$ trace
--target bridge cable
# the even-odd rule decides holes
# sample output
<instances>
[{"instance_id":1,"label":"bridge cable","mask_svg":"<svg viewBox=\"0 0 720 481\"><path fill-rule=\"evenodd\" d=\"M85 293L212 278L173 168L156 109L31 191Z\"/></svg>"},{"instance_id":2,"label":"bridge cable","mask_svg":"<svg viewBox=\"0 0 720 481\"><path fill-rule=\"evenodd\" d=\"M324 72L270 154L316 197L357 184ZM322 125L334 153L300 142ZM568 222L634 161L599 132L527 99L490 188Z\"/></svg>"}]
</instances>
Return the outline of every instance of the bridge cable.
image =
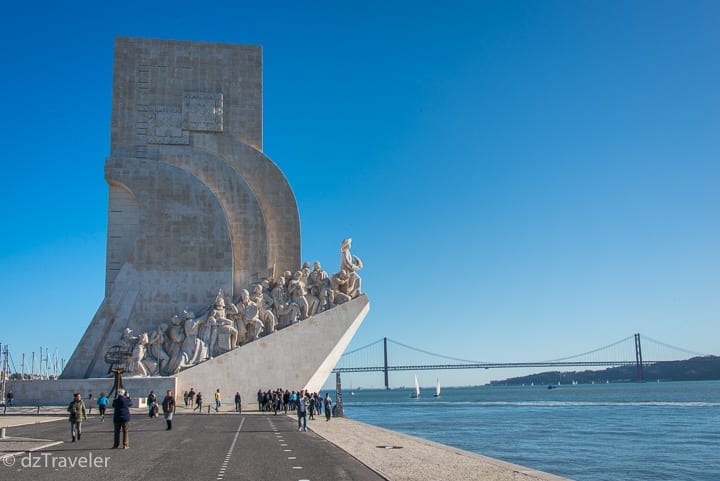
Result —
<instances>
[{"instance_id":1,"label":"bridge cable","mask_svg":"<svg viewBox=\"0 0 720 481\"><path fill-rule=\"evenodd\" d=\"M561 361L568 360L592 354L610 348L627 341L635 337L632 335L620 340L605 346L583 353L565 357L546 361L542 362L557 362Z\"/></svg>"},{"instance_id":2,"label":"bridge cable","mask_svg":"<svg viewBox=\"0 0 720 481\"><path fill-rule=\"evenodd\" d=\"M648 336L644 335L643 334L642 339L646 339L654 343L667 348L689 354L697 356L707 356L707 354L700 353L682 348L665 343L654 339Z\"/></svg>"},{"instance_id":3,"label":"bridge cable","mask_svg":"<svg viewBox=\"0 0 720 481\"><path fill-rule=\"evenodd\" d=\"M383 341L382 337L381 339L378 340L366 345L344 353L341 357L343 357L352 354L370 347L379 343Z\"/></svg>"},{"instance_id":4,"label":"bridge cable","mask_svg":"<svg viewBox=\"0 0 720 481\"><path fill-rule=\"evenodd\" d=\"M427 351L417 348L395 341L391 339L387 339L392 343L406 348L411 350L425 354L450 360L459 361L459 362L475 364L487 364L484 362L464 359L447 356Z\"/></svg>"}]
</instances>

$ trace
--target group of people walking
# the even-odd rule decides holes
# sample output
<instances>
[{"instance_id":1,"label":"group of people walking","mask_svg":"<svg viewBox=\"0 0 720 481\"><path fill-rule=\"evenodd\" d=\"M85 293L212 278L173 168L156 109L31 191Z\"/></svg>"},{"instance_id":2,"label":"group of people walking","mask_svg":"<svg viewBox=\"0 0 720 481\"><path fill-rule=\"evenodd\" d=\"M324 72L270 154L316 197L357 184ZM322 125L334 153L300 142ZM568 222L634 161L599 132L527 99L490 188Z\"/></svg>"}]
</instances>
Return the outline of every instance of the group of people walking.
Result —
<instances>
[{"instance_id":1,"label":"group of people walking","mask_svg":"<svg viewBox=\"0 0 720 481\"><path fill-rule=\"evenodd\" d=\"M331 421L333 405L329 393L326 393L325 398L323 398L316 393L308 394L305 390L301 390L298 395L297 408L298 431L307 431L307 419L314 420L314 413L316 409L320 415L322 411L320 406L324 407L326 421Z\"/></svg>"},{"instance_id":2,"label":"group of people walking","mask_svg":"<svg viewBox=\"0 0 720 481\"><path fill-rule=\"evenodd\" d=\"M198 413L202 414L203 400L202 392L196 392L193 387L188 391L184 391L183 396L184 405L187 408L193 407L193 412L197 411ZM215 412L219 414L222 404L222 396L219 387L214 394L215 406ZM234 395L235 408L235 412L241 413L241 406L242 400L239 391Z\"/></svg>"},{"instance_id":3,"label":"group of people walking","mask_svg":"<svg viewBox=\"0 0 720 481\"><path fill-rule=\"evenodd\" d=\"M261 412L272 412L276 414L280 411L296 411L298 420L298 430L307 431L307 419L314 420L316 411L321 416L324 410L326 421L331 420L333 409L333 401L328 392L323 397L317 393L309 393L305 390L293 391L280 388L266 391L259 390L257 394L258 408ZM104 422L107 407L111 405L113 409L114 436L113 448L119 448L122 435L122 449L129 449L129 427L133 402L128 392L123 389L118 389L116 398L111 403L108 397L102 391L96 401L101 422ZM176 411L176 403L173 390L167 390L166 395L159 404L157 394L151 390L147 397L148 414L150 418L157 418L161 408L166 424L166 430L172 430L173 417ZM72 442L79 441L82 435L82 424L87 418L93 406L86 406L80 393L74 393L73 399L68 406ZM202 412L202 394L191 389L183 394L185 407L193 407L193 412L197 411ZM242 413L242 399L239 390L234 396L235 412ZM222 399L219 387L215 393L215 411L220 412ZM88 398L90 403L94 400L91 394Z\"/></svg>"},{"instance_id":4,"label":"group of people walking","mask_svg":"<svg viewBox=\"0 0 720 481\"><path fill-rule=\"evenodd\" d=\"M307 431L307 419L315 420L315 413L321 416L324 410L326 421L330 421L333 411L333 401L328 392L324 397L315 392L311 393L304 390L292 391L285 389L279 388L275 390L258 391L257 395L258 409L262 412L274 412L275 416L280 411L284 411L285 415L290 411L296 411L298 419L298 430L303 431Z\"/></svg>"},{"instance_id":5,"label":"group of people walking","mask_svg":"<svg viewBox=\"0 0 720 481\"><path fill-rule=\"evenodd\" d=\"M131 418L130 408L133 407L133 402L128 392L121 388L117 390L117 397L112 401L114 430L113 445L114 449L120 448L120 435L122 432L122 449L129 449L129 426ZM74 393L73 399L69 404L67 410L70 414L69 419L71 430L71 442L80 441L82 434L82 423L86 420L92 406L86 406L79 393ZM166 430L171 430L173 417L176 407L173 391L168 390L161 404L164 417L166 421ZM149 417L158 417L159 407L156 394L152 390L147 398ZM104 422L106 410L110 402L105 393L101 392L97 400L98 409L101 422ZM93 399L91 394L89 400Z\"/></svg>"},{"instance_id":6,"label":"group of people walking","mask_svg":"<svg viewBox=\"0 0 720 481\"><path fill-rule=\"evenodd\" d=\"M117 396L112 403L113 410L114 438L113 448L120 448L120 435L121 431L123 435L123 449L129 449L129 437L128 432L131 415L130 410L132 406L132 401L128 393L123 389L118 389ZM80 441L82 434L82 424L87 418L92 406L87 407L81 397L81 393L74 393L73 399L69 404L67 408L71 430L71 442ZM101 422L104 422L106 410L110 402L104 392L101 392L97 400L98 409ZM92 394L88 400L93 400Z\"/></svg>"},{"instance_id":7,"label":"group of people walking","mask_svg":"<svg viewBox=\"0 0 720 481\"><path fill-rule=\"evenodd\" d=\"M285 415L290 411L297 411L300 405L301 397L306 397L305 405L310 418L312 421L316 412L320 415L325 410L326 418L329 420L332 415L332 400L327 392L324 397L317 393L309 393L303 390L291 391L286 389L278 388L278 389L265 391L259 390L257 394L258 409L262 412L273 412L276 414L280 411L284 411Z\"/></svg>"}]
</instances>

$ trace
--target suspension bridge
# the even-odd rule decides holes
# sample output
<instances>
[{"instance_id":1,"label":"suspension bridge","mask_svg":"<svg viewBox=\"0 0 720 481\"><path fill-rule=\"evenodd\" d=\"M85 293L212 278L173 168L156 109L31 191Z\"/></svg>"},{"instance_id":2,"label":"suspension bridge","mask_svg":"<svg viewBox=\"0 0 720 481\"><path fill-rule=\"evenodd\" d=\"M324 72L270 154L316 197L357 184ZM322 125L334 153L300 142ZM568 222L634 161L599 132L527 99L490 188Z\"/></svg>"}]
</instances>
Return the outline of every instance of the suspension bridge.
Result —
<instances>
[{"instance_id":1,"label":"suspension bridge","mask_svg":"<svg viewBox=\"0 0 720 481\"><path fill-rule=\"evenodd\" d=\"M386 337L343 354L333 371L337 374L359 372L384 372L385 387L389 389L388 373L392 371L462 369L536 368L599 367L635 366L637 380L643 380L643 367L654 363L684 360L692 357L705 355L659 341L637 333L605 346L582 353L557 359L525 362L492 362L463 359L431 352L394 341Z\"/></svg>"}]
</instances>

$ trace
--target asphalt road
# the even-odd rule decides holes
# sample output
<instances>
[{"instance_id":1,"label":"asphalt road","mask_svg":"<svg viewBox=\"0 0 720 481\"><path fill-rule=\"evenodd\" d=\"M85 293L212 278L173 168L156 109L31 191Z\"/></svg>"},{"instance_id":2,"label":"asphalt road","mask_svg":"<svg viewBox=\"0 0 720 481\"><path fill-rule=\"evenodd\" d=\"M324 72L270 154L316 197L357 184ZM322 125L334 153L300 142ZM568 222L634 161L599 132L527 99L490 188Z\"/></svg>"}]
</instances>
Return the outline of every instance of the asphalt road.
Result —
<instances>
[{"instance_id":1,"label":"asphalt road","mask_svg":"<svg viewBox=\"0 0 720 481\"><path fill-rule=\"evenodd\" d=\"M25 481L65 480L80 481L115 480L202 480L223 481L227 480L296 481L340 481L344 480L375 481L384 479L351 456L311 431L298 432L296 421L284 415L254 414L176 414L172 431L167 431L164 418L149 419L146 415L134 414L130 426L130 449L112 449L113 427L111 418L102 423L96 415L84 422L82 439L71 444L69 423L64 421L13 427L8 436L59 440L66 442L40 451L4 457L0 454L0 480Z\"/></svg>"}]
</instances>

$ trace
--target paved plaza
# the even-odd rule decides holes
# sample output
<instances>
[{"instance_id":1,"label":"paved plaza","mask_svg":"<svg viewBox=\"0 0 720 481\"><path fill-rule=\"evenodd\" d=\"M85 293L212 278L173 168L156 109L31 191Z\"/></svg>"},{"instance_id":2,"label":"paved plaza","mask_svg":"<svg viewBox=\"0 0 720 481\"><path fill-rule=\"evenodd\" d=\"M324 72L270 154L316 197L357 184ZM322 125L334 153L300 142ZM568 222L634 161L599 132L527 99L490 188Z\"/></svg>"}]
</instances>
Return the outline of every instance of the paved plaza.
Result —
<instances>
[{"instance_id":1,"label":"paved plaza","mask_svg":"<svg viewBox=\"0 0 720 481\"><path fill-rule=\"evenodd\" d=\"M79 442L71 443L69 424L61 408L46 409L38 417L30 407L22 412L0 417L0 427L6 427L7 438L0 440L0 480L96 480L98 476L108 479L153 479L310 481L367 480L415 481L462 479L490 481L568 481L560 477L344 418L334 418L328 422L321 415L308 422L308 432L298 432L295 417L254 412L239 415L231 412L191 414L189 409L180 406L171 431L166 431L163 418L151 419L140 409L135 409L130 431L130 450L112 449L113 427L110 416L102 423L95 413L83 425L83 436Z\"/></svg>"},{"instance_id":2,"label":"paved plaza","mask_svg":"<svg viewBox=\"0 0 720 481\"><path fill-rule=\"evenodd\" d=\"M350 455L310 430L298 433L295 419L284 415L248 414L176 414L172 431L167 431L163 417L152 419L138 412L131 421L129 450L112 449L113 427L111 416L103 422L95 415L83 424L82 439L71 443L69 423L65 419L6 428L8 437L0 443L0 480L74 480L118 479L261 480L333 480L346 479L374 481L384 479ZM28 452L16 452L18 446L39 450Z\"/></svg>"}]
</instances>

